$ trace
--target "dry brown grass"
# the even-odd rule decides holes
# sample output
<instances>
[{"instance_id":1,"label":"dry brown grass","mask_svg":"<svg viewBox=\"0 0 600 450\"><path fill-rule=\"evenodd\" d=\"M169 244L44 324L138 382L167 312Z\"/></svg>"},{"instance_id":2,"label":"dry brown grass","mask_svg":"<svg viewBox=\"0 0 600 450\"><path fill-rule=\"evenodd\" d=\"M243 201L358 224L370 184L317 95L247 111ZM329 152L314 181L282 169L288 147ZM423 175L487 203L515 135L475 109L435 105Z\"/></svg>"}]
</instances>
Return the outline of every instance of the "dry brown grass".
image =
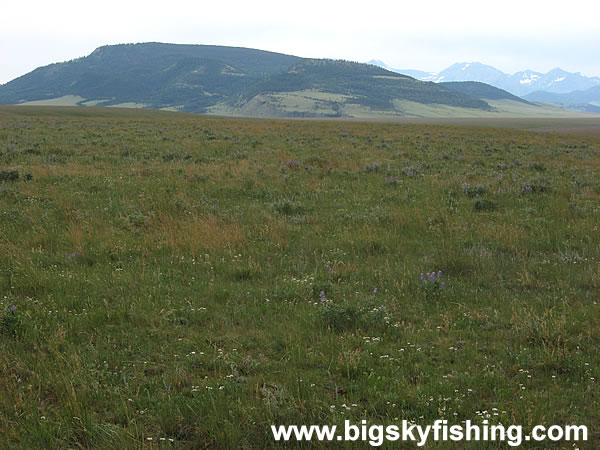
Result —
<instances>
[{"instance_id":1,"label":"dry brown grass","mask_svg":"<svg viewBox=\"0 0 600 450\"><path fill-rule=\"evenodd\" d=\"M242 227L238 224L221 221L211 215L201 217L192 217L178 221L169 216L162 216L157 219L157 225L153 227L153 231L145 236L145 241L151 245L166 246L178 253L183 253L187 252L193 255L201 254L206 249L213 249L234 247L242 244L246 239L246 235Z\"/></svg>"}]
</instances>

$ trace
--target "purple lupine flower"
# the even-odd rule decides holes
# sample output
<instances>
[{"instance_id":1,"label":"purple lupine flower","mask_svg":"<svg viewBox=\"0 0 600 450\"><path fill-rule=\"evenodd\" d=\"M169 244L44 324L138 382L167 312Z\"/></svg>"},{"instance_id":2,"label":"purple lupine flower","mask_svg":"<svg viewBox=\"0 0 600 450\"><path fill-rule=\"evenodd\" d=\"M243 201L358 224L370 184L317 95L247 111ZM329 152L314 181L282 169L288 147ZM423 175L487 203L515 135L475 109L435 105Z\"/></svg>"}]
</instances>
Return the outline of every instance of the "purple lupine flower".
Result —
<instances>
[{"instance_id":1,"label":"purple lupine flower","mask_svg":"<svg viewBox=\"0 0 600 450\"><path fill-rule=\"evenodd\" d=\"M332 268L329 268L328 271L330 273L332 273L333 269L332 271Z\"/></svg>"},{"instance_id":2,"label":"purple lupine flower","mask_svg":"<svg viewBox=\"0 0 600 450\"><path fill-rule=\"evenodd\" d=\"M441 284L441 288L445 288L446 285L445 282L442 282Z\"/></svg>"},{"instance_id":3,"label":"purple lupine flower","mask_svg":"<svg viewBox=\"0 0 600 450\"><path fill-rule=\"evenodd\" d=\"M15 309L17 309L15 305L13 305L9 307L9 310L13 312L17 310Z\"/></svg>"},{"instance_id":4,"label":"purple lupine flower","mask_svg":"<svg viewBox=\"0 0 600 450\"><path fill-rule=\"evenodd\" d=\"M322 290L320 293L320 295L321 303L325 303L327 300L325 291Z\"/></svg>"},{"instance_id":5,"label":"purple lupine flower","mask_svg":"<svg viewBox=\"0 0 600 450\"><path fill-rule=\"evenodd\" d=\"M422 281L425 281L425 275L426 274L422 273L421 272L420 277Z\"/></svg>"},{"instance_id":6,"label":"purple lupine flower","mask_svg":"<svg viewBox=\"0 0 600 450\"><path fill-rule=\"evenodd\" d=\"M442 271L438 271L437 277L440 278L441 278L442 274Z\"/></svg>"},{"instance_id":7,"label":"purple lupine flower","mask_svg":"<svg viewBox=\"0 0 600 450\"><path fill-rule=\"evenodd\" d=\"M263 353L259 353L258 358L260 359L264 359L265 355Z\"/></svg>"}]
</instances>

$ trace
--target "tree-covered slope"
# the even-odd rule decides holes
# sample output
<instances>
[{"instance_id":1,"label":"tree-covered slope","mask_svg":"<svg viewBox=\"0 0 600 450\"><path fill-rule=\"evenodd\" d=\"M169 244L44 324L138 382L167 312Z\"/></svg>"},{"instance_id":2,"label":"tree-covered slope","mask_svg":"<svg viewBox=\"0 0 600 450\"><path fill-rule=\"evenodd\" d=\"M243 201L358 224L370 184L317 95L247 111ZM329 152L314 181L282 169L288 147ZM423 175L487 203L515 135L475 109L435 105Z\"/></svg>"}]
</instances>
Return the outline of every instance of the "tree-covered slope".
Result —
<instances>
[{"instance_id":1,"label":"tree-covered slope","mask_svg":"<svg viewBox=\"0 0 600 450\"><path fill-rule=\"evenodd\" d=\"M285 72L272 75L264 81L253 85L244 92L243 98L248 100L259 94L314 90L351 97L348 101L372 108L385 110L393 108L393 100L399 99L428 104L440 104L488 110L490 106L483 101L434 83L418 81L411 77L391 72L375 66L345 61L308 59L301 61Z\"/></svg>"},{"instance_id":2,"label":"tree-covered slope","mask_svg":"<svg viewBox=\"0 0 600 450\"><path fill-rule=\"evenodd\" d=\"M184 110L201 112L203 107L231 97L258 80L270 74L284 70L298 61L298 57L252 49L216 46L147 43L143 44L129 44L100 47L88 56L67 62L54 64L37 69L0 87L0 103L9 104L60 97L66 95L77 95L86 99L106 100L106 104L129 102L142 103L154 107L160 107L184 104Z\"/></svg>"},{"instance_id":3,"label":"tree-covered slope","mask_svg":"<svg viewBox=\"0 0 600 450\"><path fill-rule=\"evenodd\" d=\"M492 100L511 100L528 104L531 104L525 100L506 91L482 82L465 81L463 82L441 82L440 85L474 98Z\"/></svg>"}]
</instances>

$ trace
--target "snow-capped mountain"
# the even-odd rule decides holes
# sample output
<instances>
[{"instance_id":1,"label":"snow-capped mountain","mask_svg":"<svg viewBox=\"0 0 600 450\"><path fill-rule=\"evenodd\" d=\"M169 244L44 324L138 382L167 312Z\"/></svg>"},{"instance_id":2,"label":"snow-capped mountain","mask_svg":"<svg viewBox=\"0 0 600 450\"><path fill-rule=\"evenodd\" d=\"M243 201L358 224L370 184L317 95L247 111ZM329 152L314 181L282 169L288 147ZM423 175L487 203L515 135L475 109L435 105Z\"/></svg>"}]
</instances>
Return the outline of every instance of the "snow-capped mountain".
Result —
<instances>
[{"instance_id":1,"label":"snow-capped mountain","mask_svg":"<svg viewBox=\"0 0 600 450\"><path fill-rule=\"evenodd\" d=\"M439 73L434 75L431 81L439 82L462 81L478 81L507 90L504 86L500 86L507 75L491 66L475 62L473 63L456 63Z\"/></svg>"},{"instance_id":2,"label":"snow-capped mountain","mask_svg":"<svg viewBox=\"0 0 600 450\"><path fill-rule=\"evenodd\" d=\"M373 60L369 64L375 64L393 71L408 75L424 81L444 82L459 81L476 81L486 83L512 93L519 96L523 96L536 91L543 91L553 93L567 93L575 91L584 90L600 85L600 77L587 77L579 73L571 73L558 68L553 69L546 74L529 70L522 71L511 75L505 73L491 66L476 62L466 63L457 63L438 73L430 73L421 71L392 69L380 61Z\"/></svg>"},{"instance_id":3,"label":"snow-capped mountain","mask_svg":"<svg viewBox=\"0 0 600 450\"><path fill-rule=\"evenodd\" d=\"M580 73L569 73L559 68L555 68L545 74L534 72L529 70L515 73L508 79L509 85L507 90L515 91L519 95L526 95L532 92L538 91L542 91L554 93L567 93L575 91L588 89L592 87L600 85L600 77L588 77L584 76Z\"/></svg>"}]
</instances>

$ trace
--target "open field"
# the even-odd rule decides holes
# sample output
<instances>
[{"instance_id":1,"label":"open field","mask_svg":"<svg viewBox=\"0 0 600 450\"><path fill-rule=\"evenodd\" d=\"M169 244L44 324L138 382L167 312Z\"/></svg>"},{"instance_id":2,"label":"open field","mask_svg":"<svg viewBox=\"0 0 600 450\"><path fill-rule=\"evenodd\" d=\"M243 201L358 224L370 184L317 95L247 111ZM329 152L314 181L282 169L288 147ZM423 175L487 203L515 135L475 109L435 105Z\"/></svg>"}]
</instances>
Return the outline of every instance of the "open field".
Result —
<instances>
[{"instance_id":1,"label":"open field","mask_svg":"<svg viewBox=\"0 0 600 450\"><path fill-rule=\"evenodd\" d=\"M600 136L600 117L590 117L566 118L538 118L534 117L512 118L458 118L436 119L414 119L409 123L434 124L452 126L463 126L484 127L505 128L539 132L546 132L595 136Z\"/></svg>"},{"instance_id":2,"label":"open field","mask_svg":"<svg viewBox=\"0 0 600 450\"><path fill-rule=\"evenodd\" d=\"M600 436L600 136L582 134L543 133L503 128L507 123L449 119L441 124L237 119L142 110L32 107L0 107L0 448L276 448L269 425L356 423L392 425L405 418L426 426L439 419L524 425L582 424L590 428L590 441L575 443L578 448L598 448ZM521 120L514 125L535 129L595 128L597 123ZM497 443L429 443L428 448L503 448ZM537 447L574 448L573 442L537 443ZM440 279L421 281L421 273L442 271ZM415 443L397 444L401 448L415 448Z\"/></svg>"}]
</instances>

